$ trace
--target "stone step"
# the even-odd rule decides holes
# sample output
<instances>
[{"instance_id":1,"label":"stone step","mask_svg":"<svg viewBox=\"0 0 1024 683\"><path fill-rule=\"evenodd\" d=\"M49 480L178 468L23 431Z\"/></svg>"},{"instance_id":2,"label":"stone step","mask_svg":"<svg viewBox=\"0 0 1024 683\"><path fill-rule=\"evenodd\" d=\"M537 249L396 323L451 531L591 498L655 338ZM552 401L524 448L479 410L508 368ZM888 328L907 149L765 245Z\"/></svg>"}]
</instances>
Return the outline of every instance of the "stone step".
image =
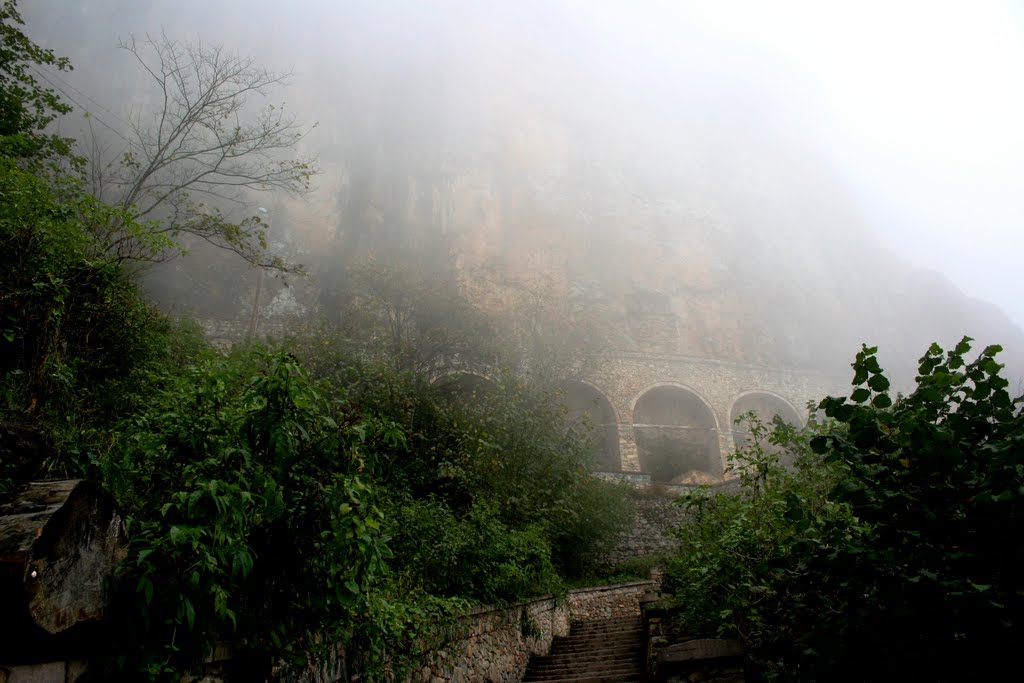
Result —
<instances>
[{"instance_id":1,"label":"stone step","mask_svg":"<svg viewBox=\"0 0 1024 683\"><path fill-rule=\"evenodd\" d=\"M631 628L633 629L612 630L598 631L600 630L584 631L571 631L569 635L561 637L563 639L577 639L600 638L630 637L643 636L645 632L642 628Z\"/></svg>"},{"instance_id":2,"label":"stone step","mask_svg":"<svg viewBox=\"0 0 1024 683\"><path fill-rule=\"evenodd\" d=\"M539 665L564 665L582 661L607 661L630 660L640 656L642 650L641 646L628 649L621 649L609 652L599 650L562 653L557 653L541 656L537 656L533 659Z\"/></svg>"},{"instance_id":3,"label":"stone step","mask_svg":"<svg viewBox=\"0 0 1024 683\"><path fill-rule=\"evenodd\" d=\"M643 630L643 625L638 621L629 620L631 621L611 622L587 622L574 624L570 630L571 635L587 634L594 633L598 634L618 632L631 632Z\"/></svg>"},{"instance_id":4,"label":"stone step","mask_svg":"<svg viewBox=\"0 0 1024 683\"><path fill-rule=\"evenodd\" d=\"M568 668L586 666L606 666L622 664L632 664L643 660L642 653L637 650L632 652L617 654L613 656L598 656L598 653L593 653L593 656L587 656L557 657L544 659L534 658L531 662L531 666L550 668Z\"/></svg>"},{"instance_id":5,"label":"stone step","mask_svg":"<svg viewBox=\"0 0 1024 683\"><path fill-rule=\"evenodd\" d=\"M633 648L637 647L645 642L645 638L639 637L624 639L592 639L572 641L556 641L552 647L551 653L575 651L589 651L597 649L603 649L608 650L612 649Z\"/></svg>"},{"instance_id":6,"label":"stone step","mask_svg":"<svg viewBox=\"0 0 1024 683\"><path fill-rule=\"evenodd\" d=\"M560 642L568 642L572 643L596 641L605 642L610 642L618 640L630 641L644 638L645 634L641 631L632 631L630 632L618 632L603 634L572 634L568 636L556 638Z\"/></svg>"},{"instance_id":7,"label":"stone step","mask_svg":"<svg viewBox=\"0 0 1024 683\"><path fill-rule=\"evenodd\" d=\"M534 659L538 665L564 665L582 661L606 661L629 660L639 656L643 651L642 643L629 648L617 648L611 651L595 649L587 651L583 650L567 652L553 652L547 655L535 656Z\"/></svg>"},{"instance_id":8,"label":"stone step","mask_svg":"<svg viewBox=\"0 0 1024 683\"><path fill-rule=\"evenodd\" d=\"M568 635L559 637L563 639L581 639L604 638L629 637L644 636L644 631L640 629L634 629L632 630L613 631L603 632L586 632L582 633L572 632Z\"/></svg>"},{"instance_id":9,"label":"stone step","mask_svg":"<svg viewBox=\"0 0 1024 683\"><path fill-rule=\"evenodd\" d=\"M643 680L643 674L637 674L630 676L622 676L617 674L613 674L609 676L589 676L566 678L553 678L545 679L543 683L641 683ZM527 677L523 679L523 683L530 683L535 681L527 676Z\"/></svg>"},{"instance_id":10,"label":"stone step","mask_svg":"<svg viewBox=\"0 0 1024 683\"><path fill-rule=\"evenodd\" d=\"M549 655L532 656L523 682L550 683L630 683L643 681L646 644L646 634L641 622L636 619L619 619L594 620L572 624L569 637L555 637Z\"/></svg>"},{"instance_id":11,"label":"stone step","mask_svg":"<svg viewBox=\"0 0 1024 683\"><path fill-rule=\"evenodd\" d=\"M562 668L553 668L541 667L530 670L528 677L534 680L545 680L578 676L611 675L630 675L643 672L642 662L637 661L614 664L582 666Z\"/></svg>"}]
</instances>

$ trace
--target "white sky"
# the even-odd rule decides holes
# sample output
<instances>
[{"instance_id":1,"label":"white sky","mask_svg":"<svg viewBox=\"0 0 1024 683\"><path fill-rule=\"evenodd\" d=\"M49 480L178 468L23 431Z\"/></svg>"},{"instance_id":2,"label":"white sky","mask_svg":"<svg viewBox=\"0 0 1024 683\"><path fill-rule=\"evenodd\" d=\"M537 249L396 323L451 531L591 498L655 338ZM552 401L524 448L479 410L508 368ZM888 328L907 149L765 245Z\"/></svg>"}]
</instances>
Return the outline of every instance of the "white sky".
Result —
<instances>
[{"instance_id":1,"label":"white sky","mask_svg":"<svg viewBox=\"0 0 1024 683\"><path fill-rule=\"evenodd\" d=\"M1024 0L920 1L913 0L840 2L831 0L754 2L722 0L702 3L660 3L660 11L688 22L698 21L713 36L720 36L761 55L792 80L791 86L810 97L823 114L823 123L841 167L864 204L866 216L886 243L914 264L942 271L969 295L995 302L1024 328L1024 148Z\"/></svg>"}]
</instances>

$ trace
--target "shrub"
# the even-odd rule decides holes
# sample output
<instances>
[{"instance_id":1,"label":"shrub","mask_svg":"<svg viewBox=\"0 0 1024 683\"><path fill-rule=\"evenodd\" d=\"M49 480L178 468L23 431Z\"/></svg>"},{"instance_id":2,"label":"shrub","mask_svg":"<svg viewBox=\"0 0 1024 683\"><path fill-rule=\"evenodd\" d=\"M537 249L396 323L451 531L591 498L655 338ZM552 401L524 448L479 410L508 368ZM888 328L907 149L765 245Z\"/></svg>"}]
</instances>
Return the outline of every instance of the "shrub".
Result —
<instances>
[{"instance_id":1,"label":"shrub","mask_svg":"<svg viewBox=\"0 0 1024 683\"><path fill-rule=\"evenodd\" d=\"M772 438L778 443L803 444L795 473L779 468L776 456L757 445L736 455L744 486L736 497L699 492L685 501L695 514L679 531L682 548L669 567L668 582L680 597L678 619L690 633L736 636L747 642L762 677L798 680L861 680L879 676L907 680L977 679L995 675L1021 634L1024 594L1019 566L1024 552L1020 505L1024 490L1024 422L1019 399L1011 400L992 346L968 362L969 338L947 353L934 344L920 362L916 391L893 399L873 348L864 348L853 363L855 388L849 398L826 397L819 406L830 421L802 433L776 431Z\"/></svg>"},{"instance_id":2,"label":"shrub","mask_svg":"<svg viewBox=\"0 0 1024 683\"><path fill-rule=\"evenodd\" d=\"M380 424L339 430L326 401L295 360L284 354L267 354L256 349L229 359L211 358L168 380L163 391L152 397L148 410L129 419L122 427L122 438L105 463L106 481L129 512L130 556L124 566L125 611L134 617L132 632L139 640L126 648L120 667L156 677L186 668L217 639L229 639L260 653L297 654L314 642L376 642L382 637L372 616L382 605L369 597L386 578L389 552L376 489L355 473L356 452Z\"/></svg>"}]
</instances>

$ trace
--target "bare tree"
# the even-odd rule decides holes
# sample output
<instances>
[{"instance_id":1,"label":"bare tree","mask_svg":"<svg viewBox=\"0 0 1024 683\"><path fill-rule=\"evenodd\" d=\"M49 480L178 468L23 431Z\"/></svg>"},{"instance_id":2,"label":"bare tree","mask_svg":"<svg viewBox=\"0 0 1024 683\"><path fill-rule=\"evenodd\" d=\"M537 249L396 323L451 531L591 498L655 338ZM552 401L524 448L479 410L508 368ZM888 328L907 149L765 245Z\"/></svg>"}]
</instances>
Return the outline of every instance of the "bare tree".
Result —
<instances>
[{"instance_id":1,"label":"bare tree","mask_svg":"<svg viewBox=\"0 0 1024 683\"><path fill-rule=\"evenodd\" d=\"M164 260L180 249L177 238L188 233L236 253L257 266L288 269L280 259L266 252L266 225L257 214L232 221L248 207L247 192L276 190L294 194L306 191L316 171L314 159L295 157L295 148L308 131L280 106L250 103L250 99L265 99L276 87L286 84L290 74L274 72L222 47L176 42L163 35L140 42L131 37L118 46L132 55L155 86L155 103L129 117L125 151L111 163L93 164L93 189L136 215L140 220L102 235L111 253L125 260Z\"/></svg>"}]
</instances>

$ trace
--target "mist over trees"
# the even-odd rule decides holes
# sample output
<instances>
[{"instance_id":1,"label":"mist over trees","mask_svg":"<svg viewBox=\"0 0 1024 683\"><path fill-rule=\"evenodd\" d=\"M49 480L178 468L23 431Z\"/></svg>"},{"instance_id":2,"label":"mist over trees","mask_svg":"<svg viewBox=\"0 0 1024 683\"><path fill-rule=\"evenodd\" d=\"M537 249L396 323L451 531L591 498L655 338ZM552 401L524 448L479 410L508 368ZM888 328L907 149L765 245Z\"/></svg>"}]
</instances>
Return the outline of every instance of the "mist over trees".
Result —
<instances>
[{"instance_id":1,"label":"mist over trees","mask_svg":"<svg viewBox=\"0 0 1024 683\"><path fill-rule=\"evenodd\" d=\"M673 616L688 635L739 637L764 678L863 679L884 671L904 678L988 675L1021 638L1022 397L1013 398L994 344L926 344L933 337L992 335L1020 354L1021 334L1004 315L963 297L944 277L915 271L880 247L805 112L799 94L776 90L730 62L725 48L654 31L649 19L608 31L622 14L580 14L573 3L309 4L310 15L262 2L152 4L109 2L34 4L31 34L9 0L0 11L0 496L33 478L84 477L113 493L130 529L126 560L110 581L111 609L88 655L99 680L175 680L198 671L211 646L231 642L236 680L264 680L278 667L326 657L350 680L401 680L473 605L514 603L619 575L606 558L634 514L626 488L590 474L621 466L618 408L584 379L608 358L698 358L710 365L841 375L855 341L871 338L917 376L911 393L883 371L879 347L860 347L849 396L823 398L804 429L795 410L770 433L756 421L728 432L739 452L722 462L719 419L699 395L665 384L646 389L631 406L636 461L657 484L740 479L735 497L695 490L666 581L681 596ZM36 657L50 643L4 622L0 655ZM768 414L784 399L748 391L731 408ZM197 322L233 329L235 348L214 349ZM309 276L263 280L264 271L294 271L302 262ZM177 319L160 312L141 288L150 288ZM199 16L212 36L192 36Z\"/></svg>"},{"instance_id":2,"label":"mist over trees","mask_svg":"<svg viewBox=\"0 0 1024 683\"><path fill-rule=\"evenodd\" d=\"M114 495L130 531L125 559L113 575L99 577L109 594L102 623L83 624L91 676L103 681L174 680L197 671L212 646L228 640L239 652L229 672L239 680L265 680L275 668L333 656L352 680L390 680L420 662L425 648L442 646L454 620L477 603L510 603L565 590L567 580L594 572L631 513L622 487L589 476L594 451L587 432L569 423L550 387L558 374L539 383L511 366L484 396L452 396L431 382L434 366L455 352L463 364L497 335L456 292L435 299L449 306L432 317L406 305L407 291L378 276L347 303L364 322L354 334L296 334L272 347L254 343L224 354L211 347L189 321L173 322L143 297L123 256L104 239L115 230L134 236L162 226L143 217L137 204L106 203L88 192L82 161L72 156L69 141L49 136L44 127L68 107L29 73L38 65L66 63L25 36L15 4L0 3L0 95L6 117L0 133L0 440L0 495L6 499L32 478L80 477L99 482ZM18 664L48 659L61 644L35 628L20 629L22 576L4 582L5 617L0 658ZM457 310L464 319L461 339L441 328Z\"/></svg>"},{"instance_id":3,"label":"mist over trees","mask_svg":"<svg viewBox=\"0 0 1024 683\"><path fill-rule=\"evenodd\" d=\"M275 89L287 83L288 74L274 72L219 46L176 42L163 34L138 40L132 35L118 46L135 58L138 66L151 80L153 110L134 111L121 137L126 142L113 159L104 159L101 143L91 140L88 180L95 195L136 211L141 220L154 219L160 223L141 236L122 231L102 236L111 251L123 260L164 261L175 254L174 240L183 234L200 238L213 245L233 252L260 267L286 268L282 260L267 253L266 226L257 214L231 222L219 207L246 210L252 192L278 191L294 195L307 190L315 169L311 159L294 158L296 146L307 131L280 104L262 103Z\"/></svg>"}]
</instances>

